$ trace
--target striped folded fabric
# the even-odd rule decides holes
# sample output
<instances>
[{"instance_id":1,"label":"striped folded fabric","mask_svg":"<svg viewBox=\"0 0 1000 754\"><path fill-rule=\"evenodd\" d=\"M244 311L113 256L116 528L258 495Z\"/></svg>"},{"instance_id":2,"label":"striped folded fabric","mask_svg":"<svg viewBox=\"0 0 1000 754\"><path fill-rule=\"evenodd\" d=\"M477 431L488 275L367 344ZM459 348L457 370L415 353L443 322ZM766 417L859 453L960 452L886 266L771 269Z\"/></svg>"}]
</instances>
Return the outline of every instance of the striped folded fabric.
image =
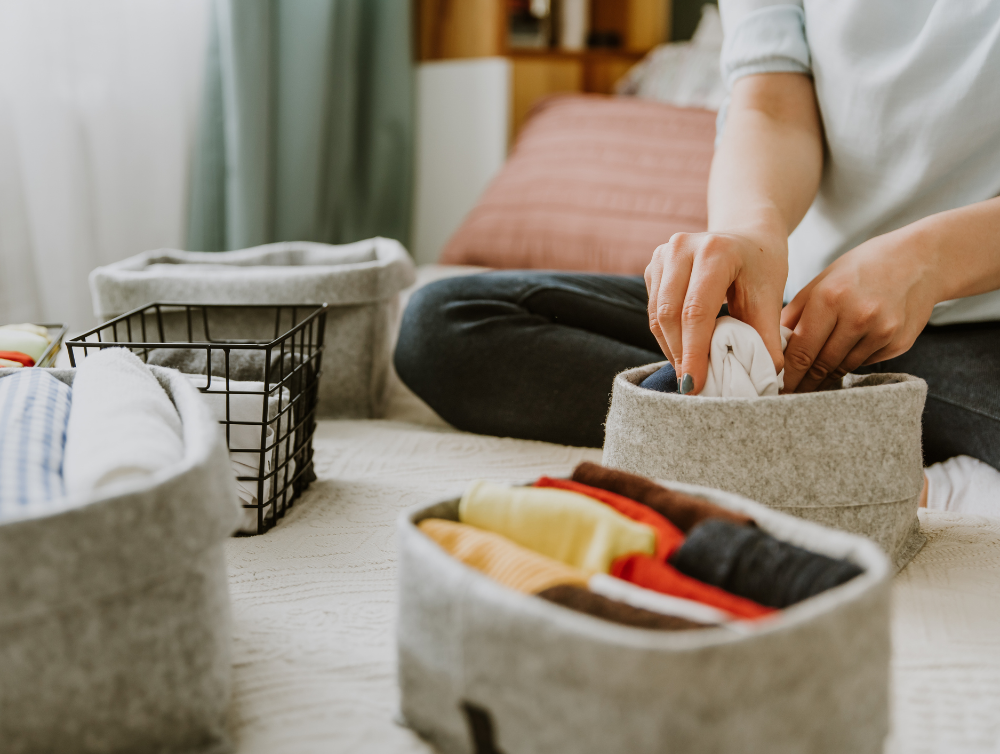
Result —
<instances>
[{"instance_id":1,"label":"striped folded fabric","mask_svg":"<svg viewBox=\"0 0 1000 754\"><path fill-rule=\"evenodd\" d=\"M62 469L67 423L71 400L71 388L42 369L24 369L0 379L0 520L23 518L43 514L55 508L64 495Z\"/></svg>"}]
</instances>

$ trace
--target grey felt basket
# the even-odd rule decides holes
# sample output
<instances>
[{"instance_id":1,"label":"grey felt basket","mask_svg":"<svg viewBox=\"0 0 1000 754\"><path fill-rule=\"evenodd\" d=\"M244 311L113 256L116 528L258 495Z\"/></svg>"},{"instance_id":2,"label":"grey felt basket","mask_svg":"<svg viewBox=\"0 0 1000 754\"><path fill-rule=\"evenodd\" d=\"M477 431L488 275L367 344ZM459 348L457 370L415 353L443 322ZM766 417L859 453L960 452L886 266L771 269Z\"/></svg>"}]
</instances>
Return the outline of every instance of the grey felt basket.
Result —
<instances>
[{"instance_id":1,"label":"grey felt basket","mask_svg":"<svg viewBox=\"0 0 1000 754\"><path fill-rule=\"evenodd\" d=\"M152 371L171 397L183 423L184 456L182 462L111 494L73 502L70 508L48 516L0 524L0 749L7 754L217 753L231 750L225 722L230 696L231 666L231 622L224 544L241 517L224 439L195 389L178 373L153 367ZM58 379L72 385L75 370L50 370Z\"/></svg>"},{"instance_id":2,"label":"grey felt basket","mask_svg":"<svg viewBox=\"0 0 1000 754\"><path fill-rule=\"evenodd\" d=\"M662 365L656 364L625 371L616 377L606 427L603 464L642 475L707 486L738 493L776 509L829 526L870 537L889 554L897 568L905 566L925 542L916 517L922 488L921 416L926 394L926 382L905 374L847 375L840 390L756 398L706 398L662 393L638 387L639 383Z\"/></svg>"},{"instance_id":3,"label":"grey felt basket","mask_svg":"<svg viewBox=\"0 0 1000 754\"><path fill-rule=\"evenodd\" d=\"M276 243L232 252L149 251L91 271L90 284L95 314L102 322L155 301L203 304L328 304L322 377L320 382L318 412L322 417L369 418L382 415L390 357L390 332L401 290L415 282L415 268L406 250L395 240L376 238L341 246L303 242ZM272 340L281 333L274 333L274 316L241 310L212 334L213 338ZM166 340L186 341L186 321L181 312L166 322Z\"/></svg>"},{"instance_id":4,"label":"grey felt basket","mask_svg":"<svg viewBox=\"0 0 1000 754\"><path fill-rule=\"evenodd\" d=\"M788 516L732 494L687 485L663 483L753 516L760 527L780 538L819 553L848 559L862 567L862 576L794 606L739 634L723 627L679 632L646 630L614 624L508 589L450 556L415 526L426 517L457 519L458 498L404 513L398 523L399 570L398 667L402 712L405 722L446 754L489 752L603 754L654 754L696 752L739 752L743 754L880 754L889 728L889 590L891 565L880 549L868 540Z\"/></svg>"}]
</instances>

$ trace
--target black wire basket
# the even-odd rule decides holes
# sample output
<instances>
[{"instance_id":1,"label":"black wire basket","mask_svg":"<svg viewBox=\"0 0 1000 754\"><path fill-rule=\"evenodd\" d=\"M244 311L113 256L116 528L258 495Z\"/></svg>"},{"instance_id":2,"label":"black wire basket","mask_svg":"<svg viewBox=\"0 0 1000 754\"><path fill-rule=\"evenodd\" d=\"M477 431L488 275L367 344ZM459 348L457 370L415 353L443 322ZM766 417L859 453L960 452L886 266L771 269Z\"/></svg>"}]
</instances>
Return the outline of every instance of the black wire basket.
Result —
<instances>
[{"instance_id":1,"label":"black wire basket","mask_svg":"<svg viewBox=\"0 0 1000 754\"><path fill-rule=\"evenodd\" d=\"M227 443L245 515L240 534L262 534L274 526L316 477L313 466L313 442L327 309L327 304L249 305L217 305L174 303L152 303L124 314L65 342L72 367L95 348L126 347L148 364L177 368L190 376L225 429Z\"/></svg>"}]
</instances>

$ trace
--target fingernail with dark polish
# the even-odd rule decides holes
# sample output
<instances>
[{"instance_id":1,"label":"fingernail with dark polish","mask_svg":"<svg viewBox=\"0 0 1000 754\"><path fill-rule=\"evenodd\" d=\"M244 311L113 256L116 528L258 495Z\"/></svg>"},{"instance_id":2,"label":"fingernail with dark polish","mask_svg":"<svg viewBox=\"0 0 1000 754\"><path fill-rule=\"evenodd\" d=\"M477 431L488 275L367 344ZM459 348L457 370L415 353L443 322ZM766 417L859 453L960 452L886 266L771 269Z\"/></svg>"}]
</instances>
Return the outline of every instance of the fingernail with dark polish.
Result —
<instances>
[{"instance_id":1,"label":"fingernail with dark polish","mask_svg":"<svg viewBox=\"0 0 1000 754\"><path fill-rule=\"evenodd\" d=\"M680 384L680 390L681 394L686 394L692 391L694 386L693 379L690 374L684 374Z\"/></svg>"}]
</instances>

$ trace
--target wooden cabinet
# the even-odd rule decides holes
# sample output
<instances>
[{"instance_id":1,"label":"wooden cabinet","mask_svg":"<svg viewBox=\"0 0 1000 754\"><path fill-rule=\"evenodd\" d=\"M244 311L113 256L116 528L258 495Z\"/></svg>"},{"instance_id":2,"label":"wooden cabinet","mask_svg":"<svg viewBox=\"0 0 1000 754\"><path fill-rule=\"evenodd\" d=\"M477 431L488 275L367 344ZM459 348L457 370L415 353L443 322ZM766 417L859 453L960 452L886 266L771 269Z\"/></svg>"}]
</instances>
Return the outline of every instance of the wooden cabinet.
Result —
<instances>
[{"instance_id":1,"label":"wooden cabinet","mask_svg":"<svg viewBox=\"0 0 1000 754\"><path fill-rule=\"evenodd\" d=\"M535 102L548 94L563 92L610 93L616 81L649 50L669 38L671 0L590 0L590 29L606 39L618 40L619 45L572 52L552 47L537 49L514 48L508 43L509 9L516 4L508 0L416 0L419 57L422 61L491 56L507 56L512 64L510 113L511 117L511 137L515 136ZM558 23L559 0L552 0L554 17Z\"/></svg>"}]
</instances>

